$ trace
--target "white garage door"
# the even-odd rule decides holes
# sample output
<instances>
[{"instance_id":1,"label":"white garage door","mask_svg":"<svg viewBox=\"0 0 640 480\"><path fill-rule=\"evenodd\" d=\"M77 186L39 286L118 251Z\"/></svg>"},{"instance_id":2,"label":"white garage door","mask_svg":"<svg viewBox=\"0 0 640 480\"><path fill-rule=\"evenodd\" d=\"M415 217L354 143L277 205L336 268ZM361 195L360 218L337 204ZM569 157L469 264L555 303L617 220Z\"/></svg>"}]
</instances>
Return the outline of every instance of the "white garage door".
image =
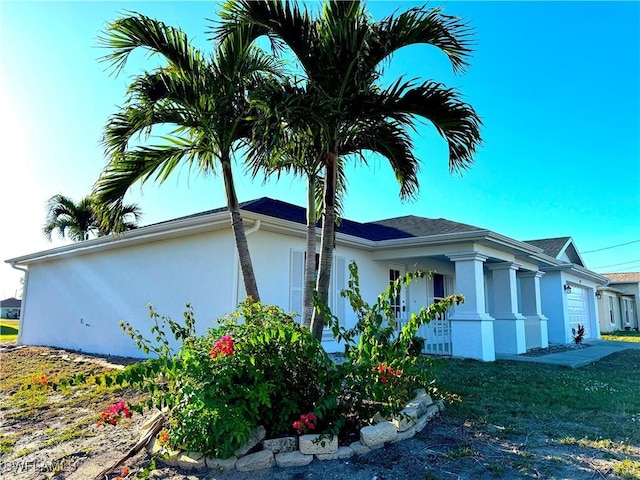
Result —
<instances>
[{"instance_id":1,"label":"white garage door","mask_svg":"<svg viewBox=\"0 0 640 480\"><path fill-rule=\"evenodd\" d=\"M571 285L571 293L567 294L568 305L569 325L570 331L577 330L579 325L583 325L585 329L585 338L590 338L589 304L588 299L588 290L579 286Z\"/></svg>"}]
</instances>

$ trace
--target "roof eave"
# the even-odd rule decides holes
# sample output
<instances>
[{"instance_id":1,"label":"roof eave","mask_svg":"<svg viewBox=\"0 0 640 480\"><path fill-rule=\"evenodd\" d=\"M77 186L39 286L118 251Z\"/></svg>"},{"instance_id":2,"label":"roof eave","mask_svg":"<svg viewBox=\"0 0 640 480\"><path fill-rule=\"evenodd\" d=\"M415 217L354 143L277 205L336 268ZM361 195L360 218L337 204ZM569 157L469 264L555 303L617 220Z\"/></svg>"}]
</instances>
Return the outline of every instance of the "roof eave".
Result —
<instances>
[{"instance_id":1,"label":"roof eave","mask_svg":"<svg viewBox=\"0 0 640 480\"><path fill-rule=\"evenodd\" d=\"M579 265L571 263L563 263L558 265L549 267L543 267L542 270L545 271L569 271L573 274L579 277L587 279L595 282L601 285L606 285L610 282L606 277Z\"/></svg>"},{"instance_id":2,"label":"roof eave","mask_svg":"<svg viewBox=\"0 0 640 480\"><path fill-rule=\"evenodd\" d=\"M5 263L13 265L22 265L55 258L65 255L78 255L108 250L150 241L159 241L199 233L216 230L229 225L230 221L227 212L217 212L211 214L147 226L134 229L118 234L114 234L58 247L26 255L5 260Z\"/></svg>"}]
</instances>

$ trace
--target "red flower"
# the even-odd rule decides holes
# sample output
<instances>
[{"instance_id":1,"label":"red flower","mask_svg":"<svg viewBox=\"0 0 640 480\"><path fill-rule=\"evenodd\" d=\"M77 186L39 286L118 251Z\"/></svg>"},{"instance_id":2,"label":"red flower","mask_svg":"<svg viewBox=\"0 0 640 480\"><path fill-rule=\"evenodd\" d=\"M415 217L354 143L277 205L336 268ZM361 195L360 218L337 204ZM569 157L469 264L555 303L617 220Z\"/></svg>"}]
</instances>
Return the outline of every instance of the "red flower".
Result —
<instances>
[{"instance_id":1,"label":"red flower","mask_svg":"<svg viewBox=\"0 0 640 480\"><path fill-rule=\"evenodd\" d=\"M212 359L217 359L219 355L226 356L233 355L234 351L234 345L232 337L228 335L225 335L215 342L213 348L209 352Z\"/></svg>"},{"instance_id":2,"label":"red flower","mask_svg":"<svg viewBox=\"0 0 640 480\"><path fill-rule=\"evenodd\" d=\"M293 422L293 428L300 434L306 433L307 431L315 429L317 418L314 413L309 413L300 415L300 420Z\"/></svg>"}]
</instances>

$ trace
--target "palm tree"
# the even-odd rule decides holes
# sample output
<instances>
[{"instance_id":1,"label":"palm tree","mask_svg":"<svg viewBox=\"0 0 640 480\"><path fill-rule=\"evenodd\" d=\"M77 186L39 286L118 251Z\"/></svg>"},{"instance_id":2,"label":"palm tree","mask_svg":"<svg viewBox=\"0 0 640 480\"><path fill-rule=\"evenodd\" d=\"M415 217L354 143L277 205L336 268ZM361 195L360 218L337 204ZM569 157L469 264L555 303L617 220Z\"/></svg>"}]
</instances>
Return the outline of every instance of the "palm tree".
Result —
<instances>
[{"instance_id":1,"label":"palm tree","mask_svg":"<svg viewBox=\"0 0 640 480\"><path fill-rule=\"evenodd\" d=\"M316 99L315 108L309 111L321 140L324 185L320 263L317 280L317 290L320 301L327 303L334 245L336 188L341 156L350 152L345 148L350 141L362 150L379 151L380 143L375 136L358 134L383 121L390 121L388 134L398 136L389 144L407 146L406 133L418 116L430 121L449 145L449 166L451 171L461 171L470 165L477 146L481 141L479 130L481 123L473 108L460 100L457 92L431 80L419 83L401 78L387 88L380 86L381 66L397 49L414 44L429 44L439 48L449 57L455 72L464 71L471 50L469 27L457 18L442 14L439 9L414 8L375 22L359 1L330 1L324 3L321 13L314 18L306 9L300 9L296 3L279 0L229 0L223 7L221 15L224 20L217 30L217 39L224 40L239 34L251 42L266 34L276 48L288 46L299 62L304 73L306 91ZM418 191L417 163L411 155L388 157L400 185L401 198L413 197ZM324 320L319 312L314 311L311 329L316 338L321 339Z\"/></svg>"},{"instance_id":2,"label":"palm tree","mask_svg":"<svg viewBox=\"0 0 640 480\"><path fill-rule=\"evenodd\" d=\"M154 179L163 183L179 164L185 164L204 174L221 173L246 292L255 302L260 300L233 179L232 162L235 151L250 133L249 94L269 75L279 74L279 64L256 47L248 45L240 36L231 36L224 45L216 47L213 55L206 55L191 45L186 34L182 31L140 14L135 13L109 24L101 42L112 51L105 58L118 74L132 51L141 48L165 58L165 65L137 76L128 88L126 104L107 121L103 141L109 162L96 184L95 190L101 202L109 206L120 205L125 194L134 183ZM148 137L156 126L170 130L158 144L131 146L130 141L135 137Z\"/></svg>"},{"instance_id":3,"label":"palm tree","mask_svg":"<svg viewBox=\"0 0 640 480\"><path fill-rule=\"evenodd\" d=\"M61 194L56 194L47 201L47 218L43 230L45 237L50 241L53 232L57 230L61 239L67 237L75 242L89 239L90 235L103 236L113 232L120 232L135 228L140 215L140 208L136 205L122 205L118 211L102 209L98 206L94 197L88 196L80 200L77 204L70 198Z\"/></svg>"}]
</instances>

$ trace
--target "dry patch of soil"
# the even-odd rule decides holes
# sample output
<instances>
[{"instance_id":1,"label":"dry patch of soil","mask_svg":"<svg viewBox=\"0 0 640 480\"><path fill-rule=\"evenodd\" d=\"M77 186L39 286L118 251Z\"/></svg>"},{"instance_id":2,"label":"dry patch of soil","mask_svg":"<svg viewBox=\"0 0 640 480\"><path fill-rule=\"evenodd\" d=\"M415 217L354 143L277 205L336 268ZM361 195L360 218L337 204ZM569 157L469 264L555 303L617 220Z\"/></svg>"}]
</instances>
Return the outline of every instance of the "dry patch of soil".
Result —
<instances>
[{"instance_id":1,"label":"dry patch of soil","mask_svg":"<svg viewBox=\"0 0 640 480\"><path fill-rule=\"evenodd\" d=\"M149 469L150 458L144 451L127 461L131 479L146 468L149 478L173 480L196 479L223 480L312 480L375 480L534 479L580 479L621 478L612 474L616 460L622 455L614 449L556 443L545 435L545 426L532 420L528 426L528 435L514 434L499 426L478 424L448 417L446 411L413 438L349 460L315 461L309 466L244 473L232 472L190 472L172 468ZM91 356L42 347L28 347L0 352L0 436L1 442L0 477L21 480L60 479L87 480L93 478L106 467L118 461L137 442L144 419L138 416L115 427L97 427L97 412L111 404L115 397L130 398L135 392L110 391L100 392L96 386L67 392L43 392L46 398L38 398L35 405L22 405L14 398L21 393L16 378L28 379L38 374L56 375L71 371L113 368L116 363L126 363L131 360ZM640 447L631 447L625 454L640 460ZM111 480L121 473L119 469L105 478ZM24 409L30 409L28 415L23 415Z\"/></svg>"}]
</instances>

